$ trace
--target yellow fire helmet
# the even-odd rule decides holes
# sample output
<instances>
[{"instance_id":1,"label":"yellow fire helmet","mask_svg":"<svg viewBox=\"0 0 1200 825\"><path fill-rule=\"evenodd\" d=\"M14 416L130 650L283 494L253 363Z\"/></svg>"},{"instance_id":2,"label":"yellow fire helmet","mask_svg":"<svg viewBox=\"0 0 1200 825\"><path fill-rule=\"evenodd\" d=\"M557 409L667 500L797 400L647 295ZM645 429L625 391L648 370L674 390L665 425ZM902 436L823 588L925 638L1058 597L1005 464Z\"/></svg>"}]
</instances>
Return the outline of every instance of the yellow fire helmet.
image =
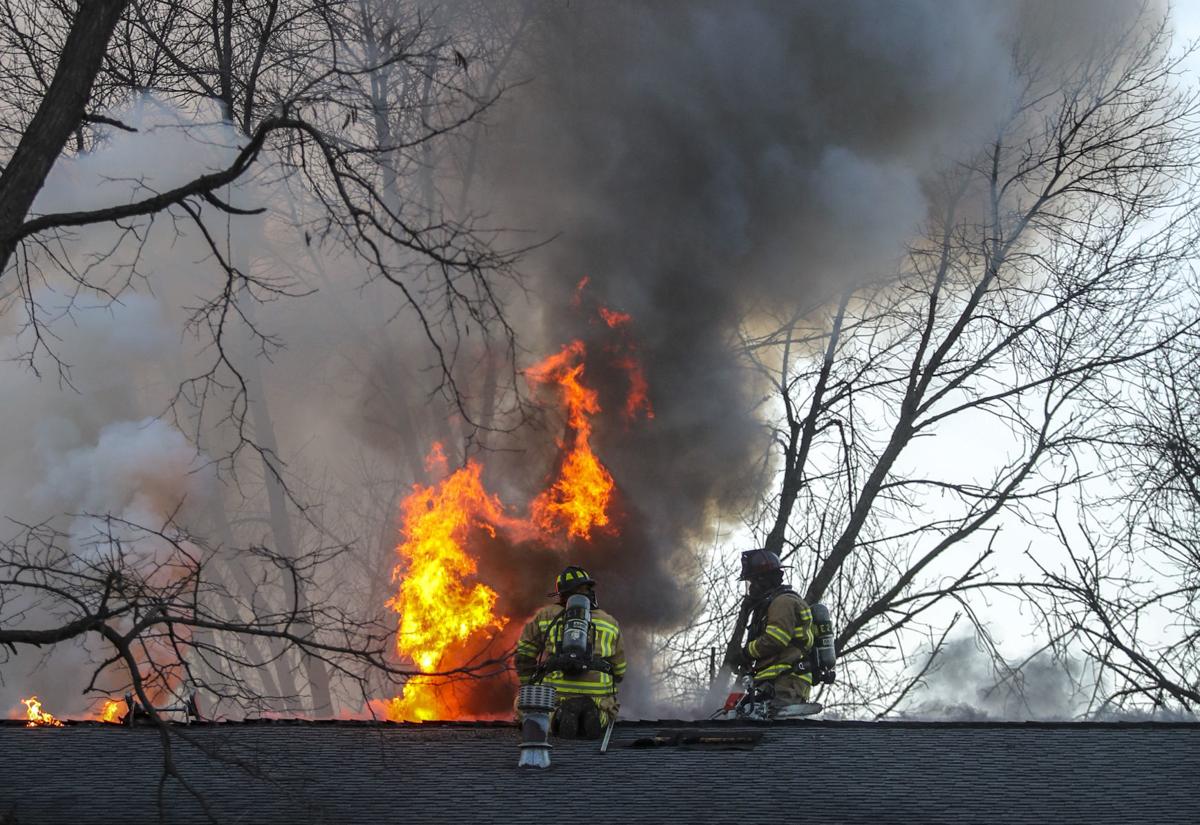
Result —
<instances>
[{"instance_id":1,"label":"yellow fire helmet","mask_svg":"<svg viewBox=\"0 0 1200 825\"><path fill-rule=\"evenodd\" d=\"M573 591L582 586L595 585L595 581L586 570L578 566L568 566L559 575L556 580L556 591L550 595L561 595Z\"/></svg>"}]
</instances>

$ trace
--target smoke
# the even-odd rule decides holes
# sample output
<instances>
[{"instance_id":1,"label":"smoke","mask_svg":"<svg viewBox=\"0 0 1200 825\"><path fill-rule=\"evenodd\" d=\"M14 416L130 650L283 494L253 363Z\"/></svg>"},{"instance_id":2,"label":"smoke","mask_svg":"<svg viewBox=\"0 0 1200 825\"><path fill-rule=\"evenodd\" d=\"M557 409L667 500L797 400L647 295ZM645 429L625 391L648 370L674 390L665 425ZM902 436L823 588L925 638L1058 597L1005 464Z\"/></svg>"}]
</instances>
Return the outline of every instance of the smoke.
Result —
<instances>
[{"instance_id":1,"label":"smoke","mask_svg":"<svg viewBox=\"0 0 1200 825\"><path fill-rule=\"evenodd\" d=\"M899 715L904 719L939 721L1065 721L1077 719L1086 714L1089 695L1088 674L1082 662L1062 661L1045 652L1011 669L1004 667L997 671L996 664L974 636L948 641L937 654L934 665L920 687L910 695Z\"/></svg>"},{"instance_id":2,"label":"smoke","mask_svg":"<svg viewBox=\"0 0 1200 825\"><path fill-rule=\"evenodd\" d=\"M1131 15L1125 6L1057 5L1053 15L1024 3L858 2L817 2L534 4L535 25L522 61L510 73L511 90L487 136L487 186L478 208L552 239L524 262L539 300L522 332L530 349L547 352L576 337L598 351L608 330L574 307L577 282L588 277L587 300L629 314L657 417L644 427L600 426L597 451L610 466L643 531L627 537L623 561L611 564L610 548L571 548L589 564L606 567L618 586L610 601L618 615L635 615L635 627L671 626L683 620L693 602L685 550L706 538L717 514L739 513L765 491L757 463L767 447L757 409L767 392L737 355L738 327L816 309L842 285L892 272L929 211L933 178L986 143L1013 108L1018 85L1013 66L1014 43L1031 39L1069 44ZM604 405L620 405L626 376L589 366L588 380L599 385Z\"/></svg>"},{"instance_id":3,"label":"smoke","mask_svg":"<svg viewBox=\"0 0 1200 825\"><path fill-rule=\"evenodd\" d=\"M1118 697L1115 705L1102 702L1104 696L1112 692L1111 686L1103 683L1094 662L1072 658L1063 659L1044 651L1027 659L998 663L987 652L983 643L973 636L952 640L943 646L926 676L895 714L896 718L915 721L974 722L1004 721L1196 722L1195 715L1184 710L1164 707L1138 706L1139 697ZM1129 701L1136 706L1124 706Z\"/></svg>"},{"instance_id":4,"label":"smoke","mask_svg":"<svg viewBox=\"0 0 1200 825\"><path fill-rule=\"evenodd\" d=\"M502 592L518 620L540 604L564 563L584 563L600 581L600 600L629 629L631 641L685 620L695 603L690 548L707 537L716 516L737 512L764 492L756 463L765 446L757 410L764 392L736 354L739 325L818 306L841 284L891 271L930 207L930 179L989 135L1013 104L1012 44L1030 33L1062 47L1131 13L1123 4L1055 3L1056 13L1035 13L1036 3L851 2L533 3L531 33L504 79L511 87L482 136L479 182L471 205L493 225L518 227L550 241L523 261L532 301L511 308L522 351L537 359L579 337L590 352L585 381L599 390L606 416L597 420L594 447L620 485L613 516L624 532L561 548L481 539L480 578ZM229 435L199 425L200 448L184 424L161 416L178 386L212 358L212 348L179 333L193 309L220 289L221 275L194 229L163 219L139 242L112 255L113 229L103 226L66 239L78 260L107 273L119 300L80 293L66 277L37 299L52 317L56 349L70 366L70 385L33 375L16 361L0 364L6 426L0 430L0 514L31 523L66 513L108 510L152 525L184 501L181 517L211 529L201 512L228 499L254 515L236 528L238 541L271 543L259 482L218 485L205 458L220 455ZM396 536L391 493L415 480L431 432L457 454L469 426L430 398L429 350L416 324L403 325L403 300L386 284L366 279L354 258L303 236L286 213L216 225L228 249L239 248L258 274L277 272L309 297L257 305L256 323L287 345L262 359L251 342L233 356L263 373L255 388L270 405L275 441L299 494L319 504L307 516L363 551L362 568L386 585L369 593L340 589L346 607L382 611ZM57 164L36 207L41 212L127 201L135 185L162 190L227 160L237 135L146 99L112 114L140 131L115 134L94 154ZM489 443L488 483L510 502L525 500L554 465L556 423ZM629 334L645 372L656 418L629 424L618 413L629 391L629 374L613 359L622 343L596 318L599 305L633 315ZM223 194L238 205L288 204L268 182L251 180ZM34 691L26 659L6 664L0 704ZM75 663L37 675L36 683L78 690L83 684ZM0 316L6 357L29 350L12 311ZM471 373L463 385L473 405L484 405L487 392ZM578 307L576 286L585 275L591 280ZM325 541L310 529L298 541Z\"/></svg>"},{"instance_id":5,"label":"smoke","mask_svg":"<svg viewBox=\"0 0 1200 825\"><path fill-rule=\"evenodd\" d=\"M218 486L209 458L165 413L193 354L178 328L179 304L201 293L212 277L202 275L204 255L181 233L143 228L124 239L112 227L100 226L67 236L61 260L71 260L100 290L88 290L73 278L53 278L51 267L27 302L7 305L0 331L0 391L5 400L4 425L0 432L0 518L4 518L3 540L19 534L26 525L46 524L65 533L71 550L83 558L110 553L119 544L125 563L150 577L167 558L171 547L146 532L171 524L196 529ZM163 189L224 159L230 150L223 126L186 130L192 120L148 100L137 100L129 109L111 113L140 129L137 134L121 134L95 153L57 163L36 204L38 212L93 208L127 199L141 187ZM100 658L95 639L81 639L45 651L24 648L4 662L0 709L21 711L18 699L37 692L52 714L85 714L96 701L81 694ZM7 615L19 615L23 626L50 629L63 623L63 606L25 598L5 603ZM37 313L42 341L27 321L30 306ZM99 688L120 686L102 677Z\"/></svg>"},{"instance_id":6,"label":"smoke","mask_svg":"<svg viewBox=\"0 0 1200 825\"><path fill-rule=\"evenodd\" d=\"M125 231L107 224L78 230L62 238L70 273L45 262L43 286L25 302L8 297L0 323L0 390L5 398L4 427L0 432L0 517L7 520L3 539L42 521L64 531L76 552L97 553L97 530L115 530L130 562L152 569L164 548L139 531L106 524L109 515L153 530L171 522L214 545L260 545L298 553L342 543L356 547L355 565L326 571L309 598L373 620L386 614L398 514L392 491L404 492L420 471L395 458L429 448L417 439L435 421L448 435L460 431L429 398L431 354L423 335L395 321L405 306L399 291L365 279L362 266L333 243L324 249L294 222L307 206L267 172L268 180L246 179L221 193L226 202L269 210L262 218L204 213L212 238L224 256L272 287L239 305L262 337L254 337L236 311L227 320L221 347L241 372L254 406L243 421L246 436L274 443L293 494L310 506L304 516L289 511L295 547L281 547L264 488L262 463L252 450L231 461L237 422L229 418L235 376L215 363L219 355L199 308L222 293L226 279L205 239L184 214L160 215ZM227 163L241 141L234 129L205 111L183 111L146 96L107 114L138 131L113 131L92 152L57 163L35 206L39 213L96 207L166 190ZM0 708L20 712L19 698L38 692L56 715L84 714L94 702L79 696L102 653L92 642L57 646L50 654L30 650L4 661ZM40 608L21 614L24 627L55 627L61 617ZM387 396L372 408L361 404L364 376L383 385ZM247 581L263 582L276 570L246 570ZM43 342L27 323L30 307L37 311ZM269 603L277 596L266 589L243 595ZM80 274L102 289L84 288ZM9 600L5 615L23 607ZM392 442L401 431L404 450Z\"/></svg>"},{"instance_id":7,"label":"smoke","mask_svg":"<svg viewBox=\"0 0 1200 825\"><path fill-rule=\"evenodd\" d=\"M164 548L140 531L107 524L107 515L155 530L169 521L213 546L263 546L298 554L342 544L354 546L354 565L325 566L308 599L368 620L395 618L385 608L397 539L397 500L420 475L421 440L432 430L453 447L462 427L431 399L430 346L415 326L395 323L406 305L399 291L366 278L361 264L334 243L322 248L311 225L297 226L312 205L290 195L266 159L264 179L245 179L220 194L227 203L269 209L263 217L230 217L205 207L206 226L222 255L268 286L228 315L219 353L200 308L221 294L227 280L206 240L183 212L157 216L151 221L83 228L63 237L65 273L45 260L43 286L25 302L8 296L0 325L0 389L5 399L4 428L0 430L0 508L5 540L42 521L62 530L81 555L105 549L96 534L113 529L130 563L152 571ZM92 152L57 163L35 206L39 213L103 206L162 191L226 164L241 141L235 130L206 111L184 111L146 96L105 114L137 130L111 132ZM95 702L80 695L105 652L92 640L59 645L47 654L27 649L3 661L0 708L20 713L18 699L38 692L55 715L83 715ZM293 506L277 520L264 489L262 461L249 449L233 460L238 422L229 417L236 378L215 360L222 354L233 361L247 385L251 407L242 423L246 436L274 444L293 496L310 506L302 516ZM245 583L223 582L247 602L270 605L286 598L268 589L277 569L245 569L258 592L245 592ZM22 626L45 628L61 625L61 613L7 600L4 616L18 615ZM364 383L373 383L385 393L371 405L362 404ZM276 524L290 525L294 547L282 547ZM30 309L37 311L43 342L28 324ZM397 457L418 455L415 466Z\"/></svg>"},{"instance_id":8,"label":"smoke","mask_svg":"<svg viewBox=\"0 0 1200 825\"><path fill-rule=\"evenodd\" d=\"M110 304L78 303L67 310L66 299L47 291L33 298L49 315L69 311L69 321L54 324L55 350L69 378L59 382L33 374L18 360L9 360L0 367L0 390L11 403L6 405L6 427L0 435L0 448L6 457L0 483L6 516L28 524L67 517L72 519L71 531L81 536L92 534L86 514L109 515L147 526L161 525L167 516L185 504L201 504L210 491L213 480L196 449L181 431L162 419L146 416L140 394L146 392L147 369L171 352L173 341L156 300L133 292ZM5 352L13 356L24 348L21 335L0 341Z\"/></svg>"},{"instance_id":9,"label":"smoke","mask_svg":"<svg viewBox=\"0 0 1200 825\"><path fill-rule=\"evenodd\" d=\"M13 522L30 525L46 522L66 532L72 550L84 557L112 548L104 534L121 543L128 563L150 570L163 559L164 545L127 525L106 523L106 515L151 528L163 526L171 515L187 520L212 492L213 478L196 449L179 430L161 419L146 417L138 396L146 390L147 369L170 351L173 340L164 324L157 302L143 295L130 294L110 305L82 304L72 310L67 322L54 324L56 353L70 366L70 385L32 374L18 361L0 362L0 393L5 399L5 427L0 429L0 500L3 504L4 540L23 529ZM21 710L17 699L37 692L52 714L79 714L89 706L80 696L95 660L86 644L68 644L46 652L26 648L4 662L4 677L0 684L0 708ZM6 611L23 610L23 626L51 629L62 622L53 606L19 600L6 602ZM63 296L47 292L34 297L49 315L65 308ZM19 335L0 340L6 355L25 349Z\"/></svg>"},{"instance_id":10,"label":"smoke","mask_svg":"<svg viewBox=\"0 0 1200 825\"><path fill-rule=\"evenodd\" d=\"M123 421L105 425L94 443L60 452L65 433L61 429L46 441L44 449L45 479L33 495L41 503L57 507L59 512L77 510L96 513L109 513L138 524L153 524L188 498L203 492L204 475L192 473L196 466L197 453L181 432L160 420L149 418L140 421ZM59 421L60 427L69 426L69 422Z\"/></svg>"}]
</instances>

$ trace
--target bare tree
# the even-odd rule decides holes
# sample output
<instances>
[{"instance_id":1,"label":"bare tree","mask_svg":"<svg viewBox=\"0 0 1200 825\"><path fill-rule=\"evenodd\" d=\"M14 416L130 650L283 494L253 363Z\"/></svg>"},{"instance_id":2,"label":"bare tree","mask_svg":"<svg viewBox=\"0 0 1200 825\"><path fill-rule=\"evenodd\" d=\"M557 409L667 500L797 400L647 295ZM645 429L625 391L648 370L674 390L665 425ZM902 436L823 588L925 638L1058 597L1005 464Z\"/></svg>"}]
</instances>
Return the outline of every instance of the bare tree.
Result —
<instances>
[{"instance_id":1,"label":"bare tree","mask_svg":"<svg viewBox=\"0 0 1200 825\"><path fill-rule=\"evenodd\" d=\"M908 688L900 677L921 645L935 644L956 608L978 624L972 593L1033 593L1024 579L997 576L993 561L998 549L1013 557L1000 532L1052 510L1057 495L1103 469L1094 458L1114 425L1089 414L1113 399L1190 326L1174 314L1185 288L1178 275L1196 249L1194 178L1200 98L1177 85L1178 60L1168 55L1169 32L1144 20L1079 64L1050 71L1032 57L1016 59L1025 88L1011 115L985 149L929 186L935 193L933 215L895 274L863 276L827 305L777 311L772 332L745 336L746 354L775 392L763 405L766 417L779 416L763 471L779 485L750 523L766 547L794 560L808 600L826 602L839 620L838 650L849 666L838 695L861 708L888 709Z\"/></svg>"},{"instance_id":2,"label":"bare tree","mask_svg":"<svg viewBox=\"0 0 1200 825\"><path fill-rule=\"evenodd\" d=\"M247 5L143 2L113 4L106 19L89 10L62 21L73 41L52 58L61 82L51 81L28 126L10 125L22 134L0 182L4 219L2 271L26 297L27 324L38 330L40 321L30 297L30 254L68 228L123 221L130 243L137 243L136 219L163 213L192 224L213 243L212 258L227 275L225 288L195 312L191 326L222 344L234 318L253 330L255 325L234 305L236 296L268 297L291 294L292 282L263 279L218 248L210 221L262 212L263 205L234 206L222 200L221 190L266 166L304 191L304 201L317 206L302 228L309 238L344 244L373 277L391 283L428 337L450 397L454 397L453 344L469 327L498 328L510 339L492 278L506 274L513 255L494 252L467 224L450 221L426 204L404 199L394 184L398 157L424 159L422 146L472 120L495 96L483 100L441 74L443 66L458 67L453 48L440 31L431 34L418 14L370 53L371 63L344 54L343 45L358 3L280 2ZM125 82L124 93L154 93L194 113L215 102L222 118L240 133L235 151L223 167L162 192L135 192L130 202L97 209L26 217L53 161L70 148L69 136L97 123L88 113L88 95L94 85L102 85L112 98ZM383 73L405 71L429 81L417 102L407 97L364 105L362 82ZM194 395L246 387L233 359L219 345L217 362L189 388ZM409 113L408 131L391 130L366 138L357 114L373 105ZM19 31L31 12L15 9L9 38L22 42L42 35ZM113 287L87 281L86 273L79 287L111 298ZM47 353L48 342L41 338L29 358ZM231 416L240 424L248 411L235 404ZM8 266L10 257L20 249L27 253ZM268 349L276 342L259 338Z\"/></svg>"},{"instance_id":3,"label":"bare tree","mask_svg":"<svg viewBox=\"0 0 1200 825\"><path fill-rule=\"evenodd\" d=\"M1197 377L1200 355L1194 331L1157 355L1139 387L1113 408L1121 425L1109 446L1108 457L1119 470L1113 474L1112 485L1118 491L1102 506L1077 506L1073 514L1068 501L1054 519L1057 536L1068 557L1066 563L1045 566L1046 586L1043 615L1055 652L1085 656L1098 673L1089 708L1097 714L1136 712L1194 713L1200 705L1200 659L1197 652L1200 627L1200 382Z\"/></svg>"},{"instance_id":4,"label":"bare tree","mask_svg":"<svg viewBox=\"0 0 1200 825\"><path fill-rule=\"evenodd\" d=\"M516 255L466 217L454 218L430 192L435 149L481 114L501 91L485 53L464 43L472 28L437 25L416 4L277 0L248 3L153 0L45 4L5 0L0 32L5 47L1 87L7 162L0 183L0 278L7 311L28 334L27 364L39 371L48 360L69 383L71 366L58 356L54 331L39 301L39 285L61 288L72 302L85 295L103 304L159 283L141 255L156 232L194 240L206 249L215 288L179 319L202 358L167 372L182 377L167 414L227 482L204 516L171 516L171 530L210 535L209 551L190 579L204 578L192 609L208 614L171 668L200 667L217 686L236 670L238 701L248 710L259 708L244 680L262 665L273 670L253 677L260 696L298 709L295 662L303 662L310 709L332 712L331 679L348 675L312 645L342 620L332 621L327 595L338 574L339 542L306 493L321 489L285 461L269 402L271 387L261 365L287 343L260 326L263 303L306 298L312 291L305 273L266 261L267 235L286 230L292 244L307 251L314 270L331 254L355 262L338 276L391 287L395 299L378 307L378 326L405 312L414 321L427 353L411 370L434 364L432 390L466 421L477 415L458 387L458 339L473 332L492 341L510 363L515 339L499 295ZM38 214L33 204L56 160L101 149L114 133L156 128L117 119L112 112L139 103L170 110L171 130L215 125L228 136L218 165L166 189L134 179L127 195L98 208ZM63 533L57 523L33 527L10 549L41 541L39 569L71 576L80 560L55 548ZM107 604L107 578L97 573L62 589L63 610L94 599ZM112 246L97 262L78 249L78 230L106 226ZM76 618L37 640L50 644L86 632L115 645L90 619ZM153 645L138 645L161 624L155 619L122 642L137 656L151 657ZM256 632L263 615L287 633ZM262 566L294 571L283 578L259 576ZM0 621L7 631L24 614L22 608ZM141 525L165 538L171 531L161 525ZM237 553L238 547L271 547L261 553ZM492 83L477 83L470 72L492 75ZM15 575L7 586L20 590L24 580ZM86 615L108 617L107 606ZM10 590L7 605L23 604ZM104 666L131 664L115 657Z\"/></svg>"},{"instance_id":5,"label":"bare tree","mask_svg":"<svg viewBox=\"0 0 1200 825\"><path fill-rule=\"evenodd\" d=\"M114 667L123 671L141 709L160 728L164 755L163 781L174 779L204 806L204 799L174 760L172 738L229 762L229 757L190 737L183 728L169 727L158 709L165 701L202 682L206 716L219 718L262 708L263 694L254 676L272 663L238 651L237 641L277 641L285 654L316 658L332 672L358 686L363 693L383 675L395 689L410 672L391 663L393 629L325 604L304 603L299 594L306 585L312 587L317 570L347 553L347 547L327 547L299 559L262 547L212 547L170 521L153 529L105 515L87 516L91 530L67 535L47 525L23 526L14 538L0 543L0 656L25 647L49 646L87 637L101 639L105 653L94 661L90 689L95 688ZM260 586L272 584L292 594L286 606L274 611L242 599L213 572L230 557L244 556L261 572ZM503 659L475 662L469 670L445 673L446 678L484 678L507 668ZM48 625L27 627L35 616Z\"/></svg>"}]
</instances>

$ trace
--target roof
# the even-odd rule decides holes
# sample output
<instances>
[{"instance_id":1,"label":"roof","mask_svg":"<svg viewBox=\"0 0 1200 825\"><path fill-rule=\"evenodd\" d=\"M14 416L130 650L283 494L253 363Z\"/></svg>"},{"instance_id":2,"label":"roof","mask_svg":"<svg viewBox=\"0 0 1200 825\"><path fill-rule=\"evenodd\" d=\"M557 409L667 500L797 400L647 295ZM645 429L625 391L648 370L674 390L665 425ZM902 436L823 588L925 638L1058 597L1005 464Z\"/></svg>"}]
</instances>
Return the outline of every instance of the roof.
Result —
<instances>
[{"instance_id":1,"label":"roof","mask_svg":"<svg viewBox=\"0 0 1200 825\"><path fill-rule=\"evenodd\" d=\"M204 795L218 821L255 823L573 821L908 823L1113 823L1195 823L1200 809L1200 723L865 723L800 720L770 723L621 722L605 756L594 742L555 743L550 770L517 769L517 731L510 725L274 722L201 724L183 730L197 745L240 760L261 778L212 760L194 747L177 741L176 758L185 777ZM0 725L0 822L47 823L154 822L162 754L158 730L84 723L57 729L27 729L16 724ZM205 822L201 808L174 782L164 794L169 823Z\"/></svg>"}]
</instances>

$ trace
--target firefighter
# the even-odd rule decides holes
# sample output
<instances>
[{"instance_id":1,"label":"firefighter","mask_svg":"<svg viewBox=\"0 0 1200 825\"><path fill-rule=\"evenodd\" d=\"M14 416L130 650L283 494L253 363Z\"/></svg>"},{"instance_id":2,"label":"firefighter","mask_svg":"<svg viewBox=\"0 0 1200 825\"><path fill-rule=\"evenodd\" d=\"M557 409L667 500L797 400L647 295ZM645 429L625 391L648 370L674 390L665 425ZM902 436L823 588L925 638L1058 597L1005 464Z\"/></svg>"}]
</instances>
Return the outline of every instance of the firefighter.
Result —
<instances>
[{"instance_id":1,"label":"firefighter","mask_svg":"<svg viewBox=\"0 0 1200 825\"><path fill-rule=\"evenodd\" d=\"M551 719L551 732L565 738L599 738L618 712L617 687L625 675L626 665L619 625L613 616L597 607L593 578L581 567L569 566L557 577L555 593L558 603L540 609L524 628L516 647L515 665L521 685L540 682L556 689L558 706ZM565 661L562 655L567 599L577 594L585 595L591 604L588 638L590 661Z\"/></svg>"},{"instance_id":2,"label":"firefighter","mask_svg":"<svg viewBox=\"0 0 1200 825\"><path fill-rule=\"evenodd\" d=\"M812 611L807 603L794 591L783 583L783 566L779 555L765 549L757 549L743 554L741 580L750 582L748 596L753 606L749 628L749 641L742 650L742 664L746 671L752 673L755 689L768 695L773 708L808 702L814 678L808 668L809 654L814 642Z\"/></svg>"}]
</instances>

